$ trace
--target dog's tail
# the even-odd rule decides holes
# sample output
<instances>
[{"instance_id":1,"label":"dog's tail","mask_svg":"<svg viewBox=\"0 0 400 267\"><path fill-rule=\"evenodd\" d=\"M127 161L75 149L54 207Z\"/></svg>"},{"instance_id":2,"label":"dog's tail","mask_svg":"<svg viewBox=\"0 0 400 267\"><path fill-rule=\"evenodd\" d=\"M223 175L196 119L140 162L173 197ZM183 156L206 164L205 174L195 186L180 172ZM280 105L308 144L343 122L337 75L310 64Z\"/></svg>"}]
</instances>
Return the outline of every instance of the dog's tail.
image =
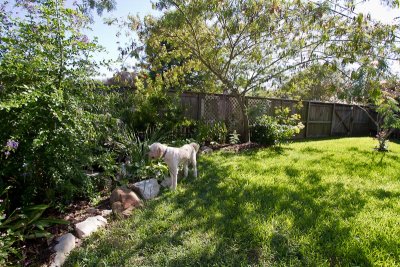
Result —
<instances>
[{"instance_id":1,"label":"dog's tail","mask_svg":"<svg viewBox=\"0 0 400 267\"><path fill-rule=\"evenodd\" d=\"M197 153L198 152L200 147L199 144L195 143L191 143L188 145L191 145L194 149L196 152Z\"/></svg>"}]
</instances>

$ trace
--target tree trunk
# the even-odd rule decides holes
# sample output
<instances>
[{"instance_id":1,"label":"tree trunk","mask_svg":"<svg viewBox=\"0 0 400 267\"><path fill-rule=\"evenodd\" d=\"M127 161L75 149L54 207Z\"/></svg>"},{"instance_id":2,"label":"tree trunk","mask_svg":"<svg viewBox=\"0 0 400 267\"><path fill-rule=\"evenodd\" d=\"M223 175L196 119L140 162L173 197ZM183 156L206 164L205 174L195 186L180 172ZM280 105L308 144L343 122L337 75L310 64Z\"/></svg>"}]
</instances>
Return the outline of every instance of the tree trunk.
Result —
<instances>
[{"instance_id":1,"label":"tree trunk","mask_svg":"<svg viewBox=\"0 0 400 267\"><path fill-rule=\"evenodd\" d=\"M249 123L249 119L247 111L246 100L245 96L238 93L235 93L235 96L238 102L242 116L243 120L243 126L242 124L243 130L243 141L248 142L250 142L250 134Z\"/></svg>"}]
</instances>

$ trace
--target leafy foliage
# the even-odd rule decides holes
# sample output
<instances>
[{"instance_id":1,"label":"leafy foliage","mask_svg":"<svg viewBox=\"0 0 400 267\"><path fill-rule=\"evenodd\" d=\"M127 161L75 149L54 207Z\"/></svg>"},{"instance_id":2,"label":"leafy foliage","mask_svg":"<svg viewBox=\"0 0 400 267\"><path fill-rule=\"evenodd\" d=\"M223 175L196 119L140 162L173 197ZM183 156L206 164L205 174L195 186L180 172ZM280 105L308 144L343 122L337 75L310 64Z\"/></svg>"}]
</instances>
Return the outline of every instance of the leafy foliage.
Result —
<instances>
[{"instance_id":1,"label":"leafy foliage","mask_svg":"<svg viewBox=\"0 0 400 267\"><path fill-rule=\"evenodd\" d=\"M63 2L58 0L48 0L36 4L32 2L21 2L20 7L26 11L26 17L8 16L8 20L2 22L2 28L11 27L3 34L0 49L2 53L0 60L0 78L2 85L0 93L0 139L3 146L7 147L5 140L15 140L20 144L10 156L2 154L0 166L0 187L12 184L13 191L18 188L18 193L11 192L15 207L33 202L42 201L48 202L57 198L65 202L78 195L87 195L94 191L92 182L82 172L84 167L90 165L92 144L96 143L97 137L94 122L103 120L102 116L95 113L94 104L97 99L93 90L95 85L88 77L94 74L95 65L89 54L97 50L97 45L80 32L88 23L87 18L78 11L63 6Z\"/></svg>"},{"instance_id":2,"label":"leafy foliage","mask_svg":"<svg viewBox=\"0 0 400 267\"><path fill-rule=\"evenodd\" d=\"M396 45L398 25L384 25L373 21L367 16L353 13L355 2L345 0L345 6L333 1L314 2L304 1L280 1L204 0L198 1L174 0L161 0L155 3L155 8L164 13L157 19L147 16L142 22L136 18L130 19L138 33L145 33L142 39L144 46L155 48L155 50L168 52L168 45L172 45L175 53L189 59L210 72L218 81L223 91L233 93L237 98L243 117L244 139L248 140L248 111L244 97L247 93L280 84L282 79L310 66L310 64L325 65L329 68L345 70L355 63L363 65L375 60L389 61L395 59L399 50Z\"/></svg>"},{"instance_id":3,"label":"leafy foliage","mask_svg":"<svg viewBox=\"0 0 400 267\"><path fill-rule=\"evenodd\" d=\"M213 123L207 123L199 121L197 125L197 135L196 139L200 142L203 143L208 144L212 142L223 143L225 143L228 135L228 131L225 123L221 121L220 121Z\"/></svg>"},{"instance_id":4,"label":"leafy foliage","mask_svg":"<svg viewBox=\"0 0 400 267\"><path fill-rule=\"evenodd\" d=\"M0 264L2 265L11 264L10 260L10 256L19 260L23 259L21 248L21 241L28 239L47 237L51 235L45 228L54 224L68 224L69 222L63 220L51 218L42 218L44 211L50 206L46 205L32 205L19 209L21 208L16 209L9 214L6 214L6 211L10 205L10 200L8 197L8 191L11 187L8 187L1 192L0 193Z\"/></svg>"},{"instance_id":5,"label":"leafy foliage","mask_svg":"<svg viewBox=\"0 0 400 267\"><path fill-rule=\"evenodd\" d=\"M142 74L141 79L138 79L136 84L138 88L132 97L133 103L133 111L131 119L125 120L125 124L127 124L130 129L134 129L138 131L145 131L147 128L152 127L160 130L161 129L166 132L171 131L179 122L183 120L182 112L176 95L170 95L164 90L162 85L163 83L161 77L156 77L155 80L150 79L146 74ZM122 117L123 121L124 117Z\"/></svg>"},{"instance_id":6,"label":"leafy foliage","mask_svg":"<svg viewBox=\"0 0 400 267\"><path fill-rule=\"evenodd\" d=\"M232 144L238 144L240 141L239 136L240 136L235 129L229 136L229 143Z\"/></svg>"},{"instance_id":7,"label":"leafy foliage","mask_svg":"<svg viewBox=\"0 0 400 267\"><path fill-rule=\"evenodd\" d=\"M348 89L345 80L346 77L334 67L330 65L324 65L314 64L304 70L297 73L290 78L282 87L275 91L273 91L273 96L294 99L326 101L333 101L343 99L343 93Z\"/></svg>"},{"instance_id":8,"label":"leafy foliage","mask_svg":"<svg viewBox=\"0 0 400 267\"><path fill-rule=\"evenodd\" d=\"M300 121L300 115L296 114L290 114L289 108L277 108L275 111L275 116L264 115L258 118L255 124L251 126L251 132L253 140L258 143L264 145L280 145L285 142L289 140L296 134L300 133L300 130L304 128L304 125Z\"/></svg>"}]
</instances>

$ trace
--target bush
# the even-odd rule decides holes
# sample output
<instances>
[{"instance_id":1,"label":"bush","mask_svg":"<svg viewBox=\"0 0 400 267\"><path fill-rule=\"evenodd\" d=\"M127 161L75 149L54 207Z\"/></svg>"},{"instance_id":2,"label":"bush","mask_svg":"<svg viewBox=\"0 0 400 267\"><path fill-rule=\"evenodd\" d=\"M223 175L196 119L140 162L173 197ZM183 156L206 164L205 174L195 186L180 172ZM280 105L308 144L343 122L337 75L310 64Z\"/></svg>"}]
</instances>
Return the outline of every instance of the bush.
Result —
<instances>
[{"instance_id":1,"label":"bush","mask_svg":"<svg viewBox=\"0 0 400 267\"><path fill-rule=\"evenodd\" d=\"M220 122L210 123L198 122L197 127L197 134L196 138L199 142L204 144L208 144L212 142L223 143L225 143L227 139L228 131L226 126L224 122L218 121Z\"/></svg>"},{"instance_id":2,"label":"bush","mask_svg":"<svg viewBox=\"0 0 400 267\"><path fill-rule=\"evenodd\" d=\"M164 88L162 79L159 75L152 81L147 75L143 74L138 77L137 84L138 89L135 91L132 99L133 103L128 104L134 107L132 108L129 117L125 115L120 119L127 125L129 129L137 131L144 131L149 128L153 128L167 132L173 131L180 122L184 120L182 110L180 104L180 100L177 95L168 94ZM119 110L122 106L118 106Z\"/></svg>"},{"instance_id":3,"label":"bush","mask_svg":"<svg viewBox=\"0 0 400 267\"><path fill-rule=\"evenodd\" d=\"M229 143L233 145L236 144L238 144L240 141L239 136L240 136L236 131L235 129L229 136Z\"/></svg>"},{"instance_id":4,"label":"bush","mask_svg":"<svg viewBox=\"0 0 400 267\"><path fill-rule=\"evenodd\" d=\"M300 115L296 114L290 115L290 110L287 108L277 108L275 112L276 116L274 117L266 115L259 117L256 121L251 127L251 137L253 141L263 145L279 145L291 139L294 135L299 133L304 126L300 121Z\"/></svg>"},{"instance_id":5,"label":"bush","mask_svg":"<svg viewBox=\"0 0 400 267\"><path fill-rule=\"evenodd\" d=\"M143 136L141 137L137 134L127 129L122 129L120 139L118 140L119 148L119 156L125 159L123 165L126 169L126 173L121 175L124 179L119 183L134 182L150 178L163 179L168 170L167 166L161 161L158 162L150 161L148 157L148 147L155 142L161 142L165 140L165 136L161 135L160 132L147 130Z\"/></svg>"}]
</instances>

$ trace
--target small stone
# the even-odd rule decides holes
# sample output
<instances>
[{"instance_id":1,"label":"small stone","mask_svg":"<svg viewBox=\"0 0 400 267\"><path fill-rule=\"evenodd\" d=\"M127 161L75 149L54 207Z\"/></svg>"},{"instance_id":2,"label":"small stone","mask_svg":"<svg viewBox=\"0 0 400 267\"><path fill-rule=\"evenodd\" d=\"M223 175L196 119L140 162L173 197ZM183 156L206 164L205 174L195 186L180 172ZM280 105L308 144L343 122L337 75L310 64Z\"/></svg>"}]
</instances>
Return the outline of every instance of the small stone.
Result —
<instances>
[{"instance_id":1,"label":"small stone","mask_svg":"<svg viewBox=\"0 0 400 267\"><path fill-rule=\"evenodd\" d=\"M112 210L101 210L101 216L106 217L110 216L112 214Z\"/></svg>"},{"instance_id":2,"label":"small stone","mask_svg":"<svg viewBox=\"0 0 400 267\"><path fill-rule=\"evenodd\" d=\"M144 199L147 199L145 200L151 199L157 196L160 190L160 185L159 185L157 180L153 178L152 179L146 180L139 182L135 183L134 185L140 192Z\"/></svg>"},{"instance_id":3,"label":"small stone","mask_svg":"<svg viewBox=\"0 0 400 267\"><path fill-rule=\"evenodd\" d=\"M91 207L89 207L86 211L88 212L86 213L93 214L98 214L99 212L99 210L95 208Z\"/></svg>"},{"instance_id":4,"label":"small stone","mask_svg":"<svg viewBox=\"0 0 400 267\"><path fill-rule=\"evenodd\" d=\"M107 220L103 217L99 215L97 216L87 218L85 221L76 224L75 227L76 232L78 237L80 238L84 238L88 236L92 233L96 231L99 227L103 227L107 224Z\"/></svg>"}]
</instances>

